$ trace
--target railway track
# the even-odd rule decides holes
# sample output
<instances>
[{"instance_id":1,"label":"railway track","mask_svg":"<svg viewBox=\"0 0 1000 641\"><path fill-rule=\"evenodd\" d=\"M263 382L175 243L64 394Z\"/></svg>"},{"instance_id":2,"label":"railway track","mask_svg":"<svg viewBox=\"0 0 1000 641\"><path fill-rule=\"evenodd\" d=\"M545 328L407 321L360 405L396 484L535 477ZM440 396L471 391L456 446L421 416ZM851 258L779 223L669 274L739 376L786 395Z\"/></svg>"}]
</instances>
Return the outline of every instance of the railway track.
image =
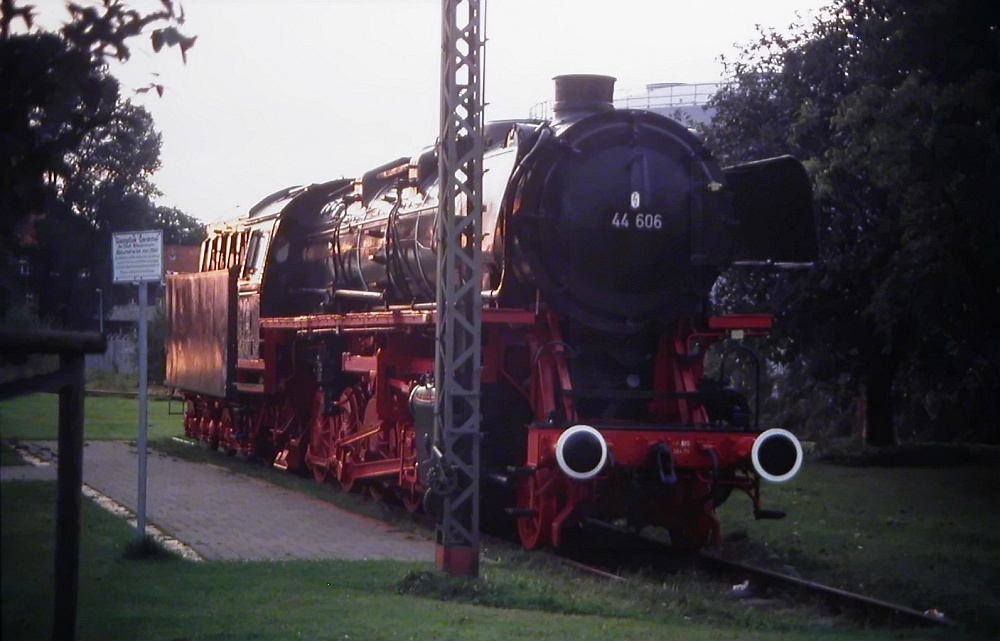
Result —
<instances>
[{"instance_id":1,"label":"railway track","mask_svg":"<svg viewBox=\"0 0 1000 641\"><path fill-rule=\"evenodd\" d=\"M639 555L643 558L637 563L647 568L652 566L665 573L675 572L681 567L689 566L691 561L700 570L716 576L725 576L734 582L733 593L742 599L766 603L778 596L795 600L817 602L840 615L871 625L889 627L921 626L926 627L953 627L956 622L933 610L923 612L907 606L889 602L740 562L729 560L708 552L699 552L686 561L668 552L657 561L652 560L655 555L645 548L650 544L645 540ZM592 563L580 558L561 556L563 563L588 573L611 580L627 582L629 580L613 568L636 565L635 559L608 558L598 563Z\"/></svg>"},{"instance_id":2,"label":"railway track","mask_svg":"<svg viewBox=\"0 0 1000 641\"><path fill-rule=\"evenodd\" d=\"M923 612L910 607L881 600L736 561L728 560L708 552L699 552L696 557L698 565L706 571L742 579L746 582L738 585L747 596L766 595L768 591L775 589L798 596L816 598L845 616L862 620L867 624L895 627L910 625L945 627L955 626L955 622L932 610Z\"/></svg>"},{"instance_id":3,"label":"railway track","mask_svg":"<svg viewBox=\"0 0 1000 641\"><path fill-rule=\"evenodd\" d=\"M869 625L881 627L954 627L956 622L932 610L925 612L903 605L893 603L736 561L729 560L709 552L700 552L693 555L678 555L662 544L648 539L633 540L633 545L611 545L616 549L601 557L582 550L560 557L563 562L582 571L615 581L627 581L618 568L632 568L639 567L665 574L675 573L682 568L693 566L709 574L726 577L734 583L733 595L750 602L769 603L778 598L790 599L795 601L820 603L827 609L847 618ZM588 551L595 552L596 546Z\"/></svg>"},{"instance_id":4,"label":"railway track","mask_svg":"<svg viewBox=\"0 0 1000 641\"><path fill-rule=\"evenodd\" d=\"M733 594L753 606L764 607L778 600L804 604L820 605L836 615L870 627L893 629L921 627L930 628L955 628L959 623L932 610L925 612L909 607L720 557L710 552L685 553L675 552L662 542L621 532L611 532L621 536L614 538L602 538L590 546L578 547L569 546L559 551L538 551L534 554L549 554L564 565L605 580L626 584L636 579L624 575L633 570L650 571L659 576L674 574L683 570L696 568L708 574L734 581ZM481 540L516 545L510 538L482 533ZM426 517L423 526L434 529L433 519Z\"/></svg>"}]
</instances>

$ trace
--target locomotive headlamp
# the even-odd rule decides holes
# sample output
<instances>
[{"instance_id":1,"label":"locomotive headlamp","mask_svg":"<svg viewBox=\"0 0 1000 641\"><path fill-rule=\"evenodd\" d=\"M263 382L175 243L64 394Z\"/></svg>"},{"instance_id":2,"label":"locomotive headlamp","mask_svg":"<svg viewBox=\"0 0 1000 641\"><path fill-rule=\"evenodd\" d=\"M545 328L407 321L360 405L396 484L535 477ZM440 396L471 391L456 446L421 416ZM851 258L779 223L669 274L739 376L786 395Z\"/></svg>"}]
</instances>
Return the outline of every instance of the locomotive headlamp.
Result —
<instances>
[{"instance_id":1,"label":"locomotive headlamp","mask_svg":"<svg viewBox=\"0 0 1000 641\"><path fill-rule=\"evenodd\" d=\"M587 480L597 475L603 468L607 460L607 446L605 440L598 430L588 425L575 425L562 433L557 441L555 449L557 462L561 470L568 476L576 480Z\"/></svg>"},{"instance_id":2,"label":"locomotive headlamp","mask_svg":"<svg viewBox=\"0 0 1000 641\"><path fill-rule=\"evenodd\" d=\"M796 475L801 466L803 458L803 452L799 440L789 431L779 428L772 428L760 434L754 442L751 452L751 459L755 469L762 478L772 482L783 482L791 479Z\"/></svg>"}]
</instances>

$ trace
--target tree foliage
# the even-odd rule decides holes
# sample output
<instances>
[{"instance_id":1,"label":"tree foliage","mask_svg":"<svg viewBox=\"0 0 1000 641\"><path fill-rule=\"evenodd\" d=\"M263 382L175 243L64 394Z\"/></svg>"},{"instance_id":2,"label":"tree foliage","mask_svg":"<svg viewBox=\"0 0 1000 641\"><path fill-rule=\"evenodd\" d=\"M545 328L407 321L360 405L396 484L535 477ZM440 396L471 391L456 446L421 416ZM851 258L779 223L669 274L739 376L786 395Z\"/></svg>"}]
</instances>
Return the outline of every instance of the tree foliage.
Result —
<instances>
[{"instance_id":1,"label":"tree foliage","mask_svg":"<svg viewBox=\"0 0 1000 641\"><path fill-rule=\"evenodd\" d=\"M896 433L929 435L939 439L968 437L997 438L997 395L1000 391L1000 332L993 311L1000 303L1000 198L993 184L1000 172L1000 5L971 0L935 4L906 0L838 0L813 25L794 27L790 36L766 30L727 66L736 81L713 100L718 114L706 136L731 163L790 152L804 161L814 179L821 214L821 258L795 297L783 296L781 303L799 344L811 355L813 374L824 380L847 380L865 395L870 442L891 444Z\"/></svg>"},{"instance_id":2,"label":"tree foliage","mask_svg":"<svg viewBox=\"0 0 1000 641\"><path fill-rule=\"evenodd\" d=\"M133 229L138 220L129 220L135 217L134 207L116 206L129 200L147 201L159 196L160 192L152 182L152 175L160 166L161 136L154 130L152 117L145 109L125 102L117 104L104 125L87 132L78 148L67 153L65 159L76 170L56 185L56 197L70 208L73 214L85 218L99 231Z\"/></svg>"},{"instance_id":3,"label":"tree foliage","mask_svg":"<svg viewBox=\"0 0 1000 641\"><path fill-rule=\"evenodd\" d=\"M183 56L195 41L176 30L183 19L170 0L162 0L159 11L142 14L119 0L103 0L97 4L66 3L69 19L57 33L33 30L33 7L17 5L16 0L2 0L0 23L0 281L0 298L11 297L10 272L14 254L30 263L30 273L20 275L38 295L38 310L68 326L86 326L96 304L95 288L109 289L111 232L162 227L166 242L197 242L198 221L180 211L154 204L160 195L151 178L160 165L160 137L147 110L121 99L118 82L107 72L110 59L128 60L132 39L147 33L157 51L165 45L179 48Z\"/></svg>"}]
</instances>

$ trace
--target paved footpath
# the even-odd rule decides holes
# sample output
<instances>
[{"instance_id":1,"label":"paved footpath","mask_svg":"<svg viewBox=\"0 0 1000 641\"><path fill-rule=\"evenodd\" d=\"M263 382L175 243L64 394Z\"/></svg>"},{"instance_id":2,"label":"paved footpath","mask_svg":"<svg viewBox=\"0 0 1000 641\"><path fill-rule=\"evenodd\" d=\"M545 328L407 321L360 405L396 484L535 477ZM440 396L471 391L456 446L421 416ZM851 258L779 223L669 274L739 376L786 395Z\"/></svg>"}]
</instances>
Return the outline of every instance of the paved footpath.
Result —
<instances>
[{"instance_id":1,"label":"paved footpath","mask_svg":"<svg viewBox=\"0 0 1000 641\"><path fill-rule=\"evenodd\" d=\"M150 449L147 461L147 522L196 551L202 558L210 560L387 559L434 562L434 544L419 535L396 530L379 521L347 511L329 503L209 464L190 463ZM137 508L137 487L138 451L135 445L117 442L89 441L84 446L83 482L88 486L134 513ZM57 466L52 463L41 466L0 467L0 478L4 483L18 480L55 479ZM44 461L52 461L56 443L24 443L32 455Z\"/></svg>"}]
</instances>

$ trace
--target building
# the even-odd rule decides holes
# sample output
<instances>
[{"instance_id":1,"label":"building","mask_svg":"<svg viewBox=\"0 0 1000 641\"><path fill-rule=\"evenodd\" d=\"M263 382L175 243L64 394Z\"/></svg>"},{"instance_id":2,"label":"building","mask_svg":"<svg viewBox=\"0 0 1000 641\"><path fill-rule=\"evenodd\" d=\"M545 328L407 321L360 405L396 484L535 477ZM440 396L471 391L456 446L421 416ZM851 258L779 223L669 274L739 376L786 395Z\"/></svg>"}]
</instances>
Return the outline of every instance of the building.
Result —
<instances>
[{"instance_id":1,"label":"building","mask_svg":"<svg viewBox=\"0 0 1000 641\"><path fill-rule=\"evenodd\" d=\"M709 124L716 110L706 106L709 100L726 83L699 83L695 84L675 83L647 84L644 91L626 93L615 97L614 102L616 108L646 109L673 118L689 126L696 124Z\"/></svg>"},{"instance_id":2,"label":"building","mask_svg":"<svg viewBox=\"0 0 1000 641\"><path fill-rule=\"evenodd\" d=\"M167 274L174 273L191 273L199 271L199 267L200 245L189 246L185 245L164 245L163 252L164 269Z\"/></svg>"}]
</instances>

